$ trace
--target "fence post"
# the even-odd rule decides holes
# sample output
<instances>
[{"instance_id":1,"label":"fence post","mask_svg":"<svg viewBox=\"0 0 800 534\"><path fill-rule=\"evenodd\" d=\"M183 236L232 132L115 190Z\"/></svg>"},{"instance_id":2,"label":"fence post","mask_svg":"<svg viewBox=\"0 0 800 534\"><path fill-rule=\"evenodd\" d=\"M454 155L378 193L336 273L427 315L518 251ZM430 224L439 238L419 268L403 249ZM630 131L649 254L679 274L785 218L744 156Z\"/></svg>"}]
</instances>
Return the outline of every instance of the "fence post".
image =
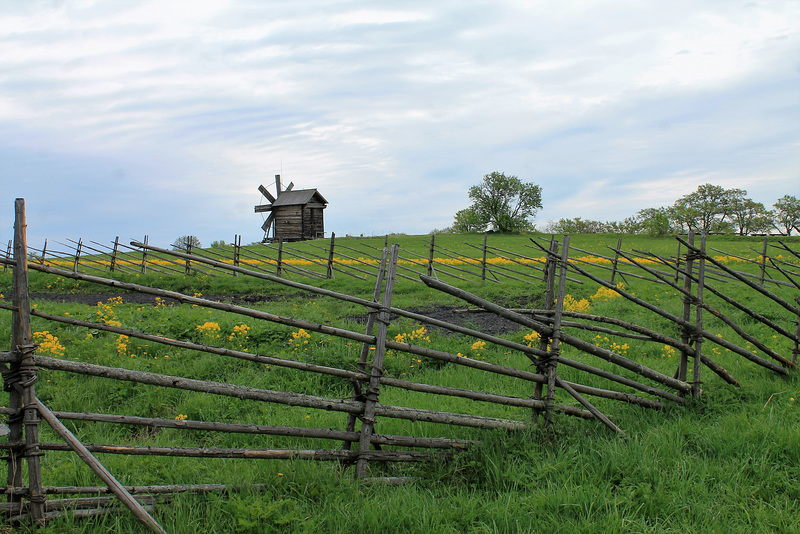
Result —
<instances>
[{"instance_id":1,"label":"fence post","mask_svg":"<svg viewBox=\"0 0 800 534\"><path fill-rule=\"evenodd\" d=\"M694 254L691 249L687 249L684 273L684 288L687 292L691 291L692 284L691 279L693 268L693 262ZM687 378L688 362L689 353L682 351L677 376L678 379L685 382ZM690 296L685 295L683 299L683 312L682 317L685 323L691 321L691 308L692 304ZM692 333L688 327L684 326L681 330L681 340L685 345L691 341ZM690 246L694 246L694 240L695 236L694 231L690 230L688 236L687 241Z\"/></svg>"},{"instance_id":2,"label":"fence post","mask_svg":"<svg viewBox=\"0 0 800 534\"><path fill-rule=\"evenodd\" d=\"M9 470L7 480L9 486L19 487L23 485L21 462L23 457L27 460L29 494L31 517L40 523L44 518L44 506L46 498L43 492L40 457L44 454L39 449L38 427L39 419L36 404L35 384L37 377L33 357L35 348L31 328L30 304L28 289L28 271L25 210L24 198L17 198L15 204L13 290L13 304L16 310L12 312L12 352L15 358L8 373L4 378L6 388L10 393L9 407L18 411L16 415L9 417L9 441L22 442L24 433L24 446L9 450ZM10 502L20 502L15 496Z\"/></svg>"},{"instance_id":3,"label":"fence post","mask_svg":"<svg viewBox=\"0 0 800 534\"><path fill-rule=\"evenodd\" d=\"M334 278L333 269L334 248L335 244L335 234L333 231L331 234L329 253L327 265L326 279L330 279Z\"/></svg>"},{"instance_id":4,"label":"fence post","mask_svg":"<svg viewBox=\"0 0 800 534\"><path fill-rule=\"evenodd\" d=\"M555 261L558 251L558 244L555 240L551 238L545 266L545 275L546 287L544 308L549 311L554 309L555 302L555 292L554 288L555 280ZM543 351L548 351L551 339L549 336L541 335L539 343L539 349ZM542 374L546 374L547 370L547 361L541 357L536 363L537 373ZM534 399L541 400L543 387L542 383L537 383L534 387Z\"/></svg>"},{"instance_id":5,"label":"fence post","mask_svg":"<svg viewBox=\"0 0 800 534\"><path fill-rule=\"evenodd\" d=\"M45 259L47 248L47 239L45 239L42 251L40 263L42 265L46 264L45 263Z\"/></svg>"},{"instance_id":6,"label":"fence post","mask_svg":"<svg viewBox=\"0 0 800 534\"><path fill-rule=\"evenodd\" d=\"M484 233L483 248L481 279L484 282L486 278L487 260L487 245L488 233Z\"/></svg>"},{"instance_id":7,"label":"fence post","mask_svg":"<svg viewBox=\"0 0 800 534\"><path fill-rule=\"evenodd\" d=\"M235 233L234 242L234 252L233 263L234 267L238 267L240 265L241 243L241 235ZM238 277L240 272L234 271L234 276Z\"/></svg>"},{"instance_id":8,"label":"fence post","mask_svg":"<svg viewBox=\"0 0 800 534\"><path fill-rule=\"evenodd\" d=\"M699 398L701 389L700 388L701 382L700 378L703 337L703 297L705 266L706 234L704 230L701 235L700 254L697 267L698 271L697 293L696 294L697 301L695 306L696 310L696 330L694 336L694 344L695 353L693 365L692 396L696 401Z\"/></svg>"},{"instance_id":9,"label":"fence post","mask_svg":"<svg viewBox=\"0 0 800 534\"><path fill-rule=\"evenodd\" d=\"M677 250L675 270L674 281L676 284L679 280L681 271L681 244L679 241Z\"/></svg>"},{"instance_id":10,"label":"fence post","mask_svg":"<svg viewBox=\"0 0 800 534\"><path fill-rule=\"evenodd\" d=\"M618 238L617 246L615 250L615 254L612 265L612 270L610 280L612 284L615 282L615 278L617 271L619 257L621 248L622 238Z\"/></svg>"},{"instance_id":11,"label":"fence post","mask_svg":"<svg viewBox=\"0 0 800 534\"><path fill-rule=\"evenodd\" d=\"M6 258L7 260L11 258L12 252L12 242L13 241L9 240L6 253ZM4 264L3 271L7 272L8 268L8 264Z\"/></svg>"},{"instance_id":12,"label":"fence post","mask_svg":"<svg viewBox=\"0 0 800 534\"><path fill-rule=\"evenodd\" d=\"M355 479L363 479L366 474L368 460L360 455L368 452L374 430L376 407L380 390L380 379L383 374L383 363L385 352L385 346L390 316L388 310L391 306L392 296L396 275L399 245L393 243L383 293L382 306L378 320L378 331L376 337L376 344L373 357L368 388L365 396L361 430L359 442L359 457L356 464Z\"/></svg>"},{"instance_id":13,"label":"fence post","mask_svg":"<svg viewBox=\"0 0 800 534\"><path fill-rule=\"evenodd\" d=\"M110 265L110 272L114 272L116 267L117 257L119 242L119 236L115 236L114 246L112 252L111 260Z\"/></svg>"},{"instance_id":14,"label":"fence post","mask_svg":"<svg viewBox=\"0 0 800 534\"><path fill-rule=\"evenodd\" d=\"M760 283L763 287L765 279L766 258L767 258L768 237L769 236L765 235L763 241L763 245L761 259Z\"/></svg>"},{"instance_id":15,"label":"fence post","mask_svg":"<svg viewBox=\"0 0 800 534\"><path fill-rule=\"evenodd\" d=\"M277 265L276 275L281 277L282 271L282 256L283 242L283 238L278 238L278 252L276 265Z\"/></svg>"},{"instance_id":16,"label":"fence post","mask_svg":"<svg viewBox=\"0 0 800 534\"><path fill-rule=\"evenodd\" d=\"M381 290L386 274L388 250L384 247L379 267L376 277L376 283L372 300L375 304L379 302ZM369 354L371 348L370 344L365 342L362 346L357 368L361 373L366 373ZM373 336L374 325L379 313L377 309L372 309L368 314L365 332L366 336ZM361 402L365 401L360 380L351 379L354 390L353 399ZM356 414L350 413L348 417L346 428L347 432L353 432L355 428L355 423L357 418ZM343 450L350 450L352 442L346 440L343 444Z\"/></svg>"},{"instance_id":17,"label":"fence post","mask_svg":"<svg viewBox=\"0 0 800 534\"><path fill-rule=\"evenodd\" d=\"M428 263L427 274L429 276L434 276L434 270L433 265L435 245L435 234L431 234L431 239L430 243Z\"/></svg>"},{"instance_id":18,"label":"fence post","mask_svg":"<svg viewBox=\"0 0 800 534\"><path fill-rule=\"evenodd\" d=\"M146 247L142 249L142 259L141 270L142 274L146 274L147 270L147 250L146 246L148 245L148 235L145 235L144 238L143 243Z\"/></svg>"},{"instance_id":19,"label":"fence post","mask_svg":"<svg viewBox=\"0 0 800 534\"><path fill-rule=\"evenodd\" d=\"M186 247L186 254L191 256L192 252L192 240L193 236L189 235L187 238ZM190 276L191 272L191 262L188 258L185 261L185 274Z\"/></svg>"},{"instance_id":20,"label":"fence post","mask_svg":"<svg viewBox=\"0 0 800 534\"><path fill-rule=\"evenodd\" d=\"M795 340L793 345L792 354L792 363L797 365L798 355L800 352L800 345L798 342L797 338L800 338L800 314L798 314L797 319L797 324L795 332ZM800 307L800 297L796 297L795 301Z\"/></svg>"},{"instance_id":21,"label":"fence post","mask_svg":"<svg viewBox=\"0 0 800 534\"><path fill-rule=\"evenodd\" d=\"M80 258L82 246L82 238L79 238L79 240L76 246L76 253L74 261L73 272L77 274L78 270Z\"/></svg>"},{"instance_id":22,"label":"fence post","mask_svg":"<svg viewBox=\"0 0 800 534\"><path fill-rule=\"evenodd\" d=\"M555 307L552 326L553 330L550 342L550 355L547 361L546 369L547 381L547 392L545 400L545 425L548 429L552 422L552 418L555 401L555 390L557 378L557 359L559 355L559 349L561 333L560 330L565 296L566 274L566 267L569 251L569 246L570 236L564 234L561 255L561 259L559 263L559 281L557 297L555 300Z\"/></svg>"}]
</instances>

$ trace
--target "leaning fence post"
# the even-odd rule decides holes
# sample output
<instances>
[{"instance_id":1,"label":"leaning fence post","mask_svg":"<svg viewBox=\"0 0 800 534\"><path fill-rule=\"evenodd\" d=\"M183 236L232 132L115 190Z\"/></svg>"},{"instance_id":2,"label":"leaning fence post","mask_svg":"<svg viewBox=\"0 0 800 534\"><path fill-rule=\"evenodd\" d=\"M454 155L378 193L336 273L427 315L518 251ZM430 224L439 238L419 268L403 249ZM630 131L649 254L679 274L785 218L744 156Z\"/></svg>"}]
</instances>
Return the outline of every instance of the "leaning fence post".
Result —
<instances>
[{"instance_id":1,"label":"leaning fence post","mask_svg":"<svg viewBox=\"0 0 800 534\"><path fill-rule=\"evenodd\" d=\"M187 238L186 247L186 254L191 256L192 252L192 240L193 236L189 235ZM188 257L185 261L185 274L187 275L191 274L191 263Z\"/></svg>"},{"instance_id":2,"label":"leaning fence post","mask_svg":"<svg viewBox=\"0 0 800 534\"><path fill-rule=\"evenodd\" d=\"M10 372L4 377L5 387L10 393L9 407L18 411L16 415L9 417L9 441L22 442L24 433L24 445L20 448L11 450L8 458L9 468L7 482L8 486L19 487L23 485L21 459L26 458L28 470L29 499L31 508L31 517L36 521L43 521L46 497L43 493L40 458L43 454L39 448L38 427L39 419L35 404L36 397L34 385L37 379L36 368L33 362L34 345L31 327L30 305L28 289L28 271L25 210L24 198L17 198L15 204L13 290L13 304L15 309L12 313L12 351L16 359L10 366ZM13 497L11 502L21 502Z\"/></svg>"},{"instance_id":3,"label":"leaning fence post","mask_svg":"<svg viewBox=\"0 0 800 534\"><path fill-rule=\"evenodd\" d=\"M45 258L47 250L47 239L45 239L42 251L40 262L41 266L45 264Z\"/></svg>"},{"instance_id":4,"label":"leaning fence post","mask_svg":"<svg viewBox=\"0 0 800 534\"><path fill-rule=\"evenodd\" d=\"M764 286L766 264L768 245L768 237L769 236L765 235L763 241L763 245L761 257L760 285Z\"/></svg>"},{"instance_id":5,"label":"leaning fence post","mask_svg":"<svg viewBox=\"0 0 800 534\"><path fill-rule=\"evenodd\" d=\"M792 351L792 363L797 364L798 357L798 353L800 353L800 347L798 341L800 338L800 312L797 317L797 324L795 332L795 338ZM796 297L795 301L800 307L800 297Z\"/></svg>"},{"instance_id":6,"label":"leaning fence post","mask_svg":"<svg viewBox=\"0 0 800 534\"><path fill-rule=\"evenodd\" d=\"M612 270L610 280L612 284L615 282L615 278L617 271L618 263L621 247L622 241L622 237L618 238L617 246L615 250L615 255L612 264Z\"/></svg>"},{"instance_id":7,"label":"leaning fence post","mask_svg":"<svg viewBox=\"0 0 800 534\"><path fill-rule=\"evenodd\" d=\"M148 235L144 236L143 244L146 246L142 250L142 259L141 270L142 274L146 274L147 270L147 251L148 239Z\"/></svg>"},{"instance_id":8,"label":"leaning fence post","mask_svg":"<svg viewBox=\"0 0 800 534\"><path fill-rule=\"evenodd\" d=\"M546 283L545 300L544 308L549 311L554 309L555 301L555 292L554 288L555 282L555 264L558 252L558 244L555 240L551 238L550 245L545 267L545 279ZM543 351L549 351L551 338L546 335L541 335L538 348ZM547 368L547 360L541 357L536 363L538 373L542 374L546 374ZM537 383L534 387L534 399L541 400L543 387L542 383Z\"/></svg>"},{"instance_id":9,"label":"leaning fence post","mask_svg":"<svg viewBox=\"0 0 800 534\"><path fill-rule=\"evenodd\" d=\"M679 241L678 244L676 259L674 282L677 283L680 277L681 261L681 244Z\"/></svg>"},{"instance_id":10,"label":"leaning fence post","mask_svg":"<svg viewBox=\"0 0 800 534\"><path fill-rule=\"evenodd\" d=\"M388 250L384 247L378 271L376 275L376 283L372 301L377 304L380 298L381 288L385 280L387 264ZM364 342L362 346L357 368L362 373L366 373L369 354L371 348L371 344ZM375 322L379 313L377 309L371 309L368 314L365 332L366 336L372 336ZM358 401L365 402L361 381L354 379L350 379L354 389L354 394L353 398ZM357 414L350 413L348 417L346 428L347 432L354 432ZM350 450L352 442L346 440L343 444L343 450Z\"/></svg>"},{"instance_id":11,"label":"leaning fence post","mask_svg":"<svg viewBox=\"0 0 800 534\"><path fill-rule=\"evenodd\" d=\"M82 246L82 238L79 238L79 240L76 246L76 253L74 261L73 272L77 274L78 270L80 258Z\"/></svg>"},{"instance_id":12,"label":"leaning fence post","mask_svg":"<svg viewBox=\"0 0 800 534\"><path fill-rule=\"evenodd\" d=\"M388 310L391 306L392 296L396 275L399 245L393 244L385 283L381 309L378 320L379 323L368 388L365 396L361 432L359 442L359 457L356 464L355 479L363 479L366 475L368 459L361 457L364 453L368 452L374 430L376 411L380 389L380 380L383 374L383 364L387 334L390 316Z\"/></svg>"},{"instance_id":13,"label":"leaning fence post","mask_svg":"<svg viewBox=\"0 0 800 534\"><path fill-rule=\"evenodd\" d=\"M119 242L119 236L115 236L114 246L112 252L111 260L110 265L110 272L114 272L116 267L117 257Z\"/></svg>"},{"instance_id":14,"label":"leaning fence post","mask_svg":"<svg viewBox=\"0 0 800 534\"><path fill-rule=\"evenodd\" d=\"M334 278L333 269L334 250L335 242L335 234L333 231L331 234L329 253L327 265L326 279L330 279Z\"/></svg>"},{"instance_id":15,"label":"leaning fence post","mask_svg":"<svg viewBox=\"0 0 800 534\"><path fill-rule=\"evenodd\" d=\"M233 263L234 267L238 267L240 265L241 243L241 235L235 233L234 242L234 252ZM238 277L240 272L234 271L234 276Z\"/></svg>"}]
</instances>

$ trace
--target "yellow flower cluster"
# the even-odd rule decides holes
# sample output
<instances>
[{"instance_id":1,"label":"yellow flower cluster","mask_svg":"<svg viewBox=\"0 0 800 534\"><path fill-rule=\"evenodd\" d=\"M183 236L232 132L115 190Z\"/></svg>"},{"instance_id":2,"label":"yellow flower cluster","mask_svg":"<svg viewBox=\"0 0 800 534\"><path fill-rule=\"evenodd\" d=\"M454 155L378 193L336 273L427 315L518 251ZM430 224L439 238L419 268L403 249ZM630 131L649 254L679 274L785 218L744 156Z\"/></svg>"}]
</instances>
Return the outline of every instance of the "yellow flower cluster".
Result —
<instances>
[{"instance_id":1,"label":"yellow flower cluster","mask_svg":"<svg viewBox=\"0 0 800 534\"><path fill-rule=\"evenodd\" d=\"M308 332L301 328L296 332L291 332L291 338L289 342L293 348L292 350L296 352L305 349L309 343L311 336Z\"/></svg>"},{"instance_id":2,"label":"yellow flower cluster","mask_svg":"<svg viewBox=\"0 0 800 534\"><path fill-rule=\"evenodd\" d=\"M590 298L592 302L598 302L605 301L620 297L620 294L613 290L605 287L601 286L594 295L593 294ZM621 282L616 286L620 289L624 289L625 286L623 282Z\"/></svg>"},{"instance_id":3,"label":"yellow flower cluster","mask_svg":"<svg viewBox=\"0 0 800 534\"><path fill-rule=\"evenodd\" d=\"M603 336L599 334L594 338L595 345L606 348L614 352L619 355L626 356L628 351L631 347L626 343L620 344L615 341L610 340L608 336Z\"/></svg>"},{"instance_id":4,"label":"yellow flower cluster","mask_svg":"<svg viewBox=\"0 0 800 534\"><path fill-rule=\"evenodd\" d=\"M677 353L676 349L673 347L668 345L664 345L662 355L663 358L673 358Z\"/></svg>"},{"instance_id":5,"label":"yellow flower cluster","mask_svg":"<svg viewBox=\"0 0 800 534\"><path fill-rule=\"evenodd\" d=\"M523 337L527 346L532 347L537 343L537 346L541 338L539 332L533 331Z\"/></svg>"},{"instance_id":6,"label":"yellow flower cluster","mask_svg":"<svg viewBox=\"0 0 800 534\"><path fill-rule=\"evenodd\" d=\"M180 421L182 421L188 419L188 416L184 414L179 414L173 419Z\"/></svg>"},{"instance_id":7,"label":"yellow flower cluster","mask_svg":"<svg viewBox=\"0 0 800 534\"><path fill-rule=\"evenodd\" d=\"M244 340L248 339L248 334L250 327L244 324L234 326L232 333L229 335L228 340L232 341L238 338L239 339Z\"/></svg>"},{"instance_id":8,"label":"yellow flower cluster","mask_svg":"<svg viewBox=\"0 0 800 534\"><path fill-rule=\"evenodd\" d=\"M65 347L59 343L58 338L47 331L33 332L34 343L38 345L38 351L45 353L49 353L55 356L64 356Z\"/></svg>"},{"instance_id":9,"label":"yellow flower cluster","mask_svg":"<svg viewBox=\"0 0 800 534\"><path fill-rule=\"evenodd\" d=\"M427 329L423 326L416 330L406 333L397 334L394 338L396 342L401 343L408 343L410 344L416 341L425 341L430 342L430 338Z\"/></svg>"},{"instance_id":10,"label":"yellow flower cluster","mask_svg":"<svg viewBox=\"0 0 800 534\"><path fill-rule=\"evenodd\" d=\"M116 346L117 352L119 356L124 356L128 354L130 347L131 342L128 336L124 335L119 335ZM134 356L133 353L129 355Z\"/></svg>"},{"instance_id":11,"label":"yellow flower cluster","mask_svg":"<svg viewBox=\"0 0 800 534\"><path fill-rule=\"evenodd\" d=\"M565 294L563 305L564 310L576 312L581 313L587 313L590 308L590 304L589 300L585 299L578 300L573 297L569 294Z\"/></svg>"},{"instance_id":12,"label":"yellow flower cluster","mask_svg":"<svg viewBox=\"0 0 800 534\"><path fill-rule=\"evenodd\" d=\"M96 313L100 322L110 326L119 327L121 326L121 322L117 320L115 311L113 306L116 305L122 304L122 297L113 297L108 299L107 303L97 302L97 309Z\"/></svg>"},{"instance_id":13,"label":"yellow flower cluster","mask_svg":"<svg viewBox=\"0 0 800 534\"><path fill-rule=\"evenodd\" d=\"M204 337L211 339L220 338L220 327L218 323L214 322L205 322L204 324L196 326L196 328L200 334Z\"/></svg>"}]
</instances>

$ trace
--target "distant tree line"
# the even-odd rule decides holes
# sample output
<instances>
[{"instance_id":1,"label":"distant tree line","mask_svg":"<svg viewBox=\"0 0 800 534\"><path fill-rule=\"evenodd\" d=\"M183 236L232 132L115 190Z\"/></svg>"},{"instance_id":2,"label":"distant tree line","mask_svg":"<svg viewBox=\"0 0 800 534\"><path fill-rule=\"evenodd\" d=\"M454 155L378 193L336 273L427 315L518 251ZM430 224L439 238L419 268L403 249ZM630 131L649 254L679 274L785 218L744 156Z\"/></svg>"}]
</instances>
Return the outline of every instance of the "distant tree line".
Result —
<instances>
[{"instance_id":1,"label":"distant tree line","mask_svg":"<svg viewBox=\"0 0 800 534\"><path fill-rule=\"evenodd\" d=\"M774 209L769 210L761 203L748 198L746 189L727 189L713 184L703 184L695 191L681 197L670 206L644 209L621 221L606 222L586 220L579 217L572 219L561 219L556 222L549 222L542 230L548 233L625 233L646 234L654 237L687 232L691 230L697 233L747 235L769 233L776 229L781 235L791 235L793 231L800 232L800 201L796 196L784 195L773 204Z\"/></svg>"}]
</instances>

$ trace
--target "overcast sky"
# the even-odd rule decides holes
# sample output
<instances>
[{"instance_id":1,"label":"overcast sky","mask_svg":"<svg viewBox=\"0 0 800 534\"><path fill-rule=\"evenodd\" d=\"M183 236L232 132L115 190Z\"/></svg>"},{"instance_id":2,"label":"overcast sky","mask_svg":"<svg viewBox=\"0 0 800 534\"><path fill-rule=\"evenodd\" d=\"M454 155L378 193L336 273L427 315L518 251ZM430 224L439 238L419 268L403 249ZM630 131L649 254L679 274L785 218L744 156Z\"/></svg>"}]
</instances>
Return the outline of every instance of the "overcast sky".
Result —
<instances>
[{"instance_id":1,"label":"overcast sky","mask_svg":"<svg viewBox=\"0 0 800 534\"><path fill-rule=\"evenodd\" d=\"M167 245L180 235L194 234L206 245L241 233L245 243L262 239L259 184L273 185L276 172L299 188L317 188L329 202L325 221L327 233L378 235L390 232L421 234L450 225L455 212L470 205L466 189L494 170L542 185L544 209L537 215L537 225L561 218L620 220L643 208L667 205L705 183L746 189L751 197L769 207L784 194L800 195L800 3L796 0L544 1L273 1L5 0L0 3L0 240L13 238L13 198L26 198L29 245L40 248L42 240L90 239L103 242L148 236L153 244Z\"/></svg>"}]
</instances>

